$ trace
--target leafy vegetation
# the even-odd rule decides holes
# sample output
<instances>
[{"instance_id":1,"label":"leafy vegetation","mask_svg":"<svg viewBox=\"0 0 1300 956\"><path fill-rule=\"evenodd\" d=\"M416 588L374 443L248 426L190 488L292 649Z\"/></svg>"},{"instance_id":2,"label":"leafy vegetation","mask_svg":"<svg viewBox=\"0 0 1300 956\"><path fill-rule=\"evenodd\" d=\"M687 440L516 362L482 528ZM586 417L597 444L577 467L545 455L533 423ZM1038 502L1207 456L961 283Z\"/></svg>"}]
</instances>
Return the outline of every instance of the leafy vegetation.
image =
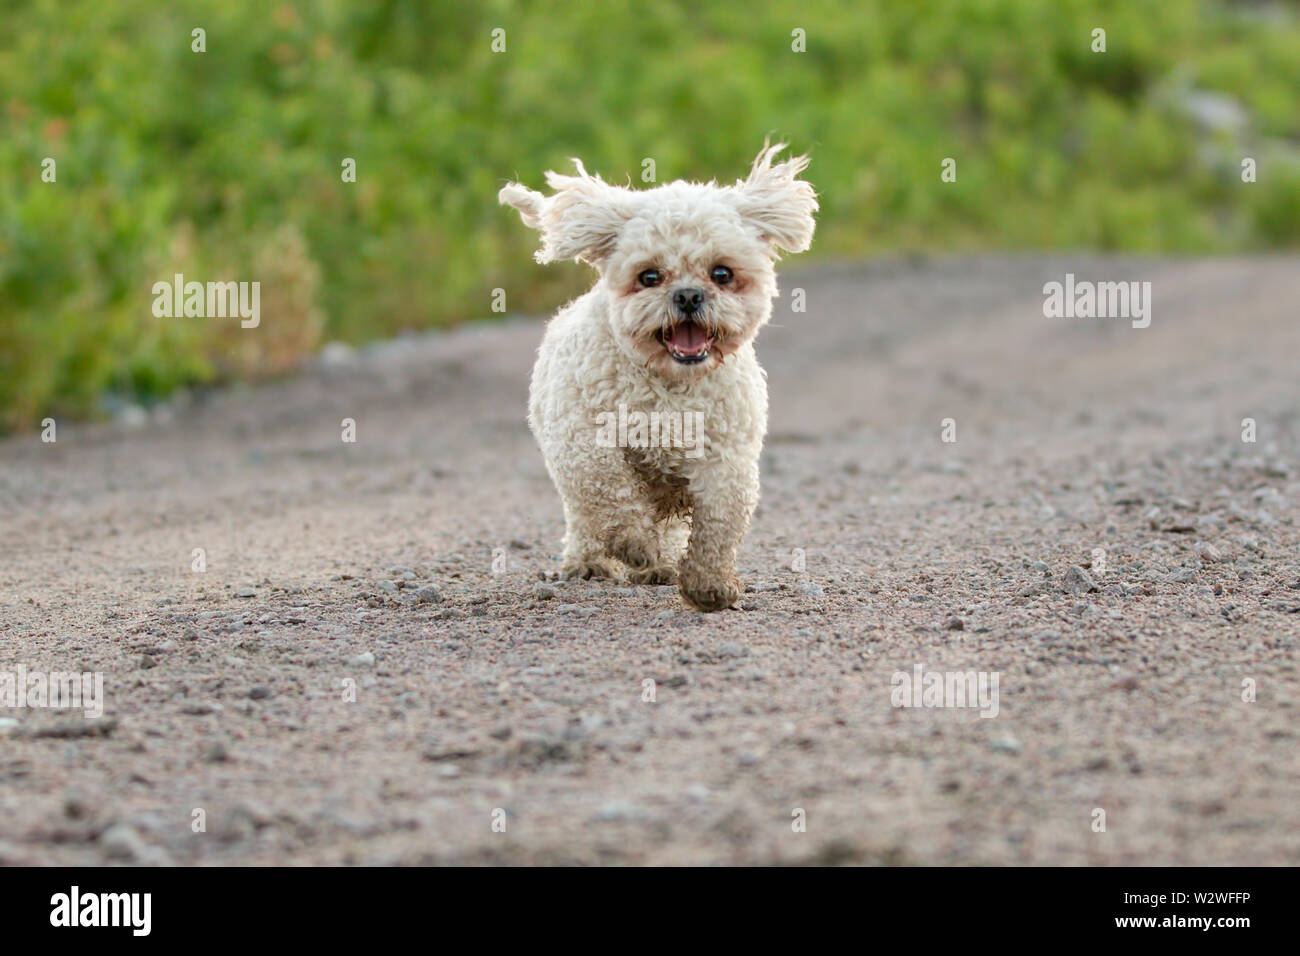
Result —
<instances>
[{"instance_id":1,"label":"leafy vegetation","mask_svg":"<svg viewBox=\"0 0 1300 956\"><path fill-rule=\"evenodd\" d=\"M538 269L530 260L535 238L495 198L506 178L539 186L542 172L580 155L591 171L640 184L643 157L654 158L658 179L739 177L768 133L811 151L822 207L814 256L853 257L893 250L1092 248L1171 252L1294 248L1300 241L1300 40L1296 6L1174 0L952 0L948 2L582 3L305 0L277 5L195 0L182 5L94 0L12 0L0 9L0 427L28 427L45 414L95 414L107 393L147 402L180 386L281 372L327 339L357 341L488 315L493 288L505 288L511 311L549 309L587 281L579 267ZM151 286L178 273L195 280L261 280L263 321L255 333L230 320L153 316ZM1244 110L1245 124L1209 129L1182 105L1193 89L1228 95ZM1258 158L1258 183L1241 183L1241 156ZM944 157L957 160L957 182L939 181ZM357 182L341 181L343 157L356 159ZM57 182L41 181L43 158L56 160ZM1094 28L1107 30L1105 54L1091 51ZM194 28L206 30L206 53L191 51ZM492 51L493 29L505 29L506 52ZM792 51L794 30L806 31L806 52Z\"/></svg>"}]
</instances>

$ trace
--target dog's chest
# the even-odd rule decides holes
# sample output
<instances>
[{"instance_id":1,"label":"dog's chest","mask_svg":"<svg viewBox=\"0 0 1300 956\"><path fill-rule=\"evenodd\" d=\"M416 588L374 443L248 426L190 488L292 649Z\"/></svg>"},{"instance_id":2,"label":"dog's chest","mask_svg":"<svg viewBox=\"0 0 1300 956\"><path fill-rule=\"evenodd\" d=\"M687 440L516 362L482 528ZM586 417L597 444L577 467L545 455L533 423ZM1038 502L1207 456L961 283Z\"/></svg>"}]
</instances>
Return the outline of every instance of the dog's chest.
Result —
<instances>
[{"instance_id":1,"label":"dog's chest","mask_svg":"<svg viewBox=\"0 0 1300 956\"><path fill-rule=\"evenodd\" d=\"M605 416L617 424L617 446L637 452L636 457L647 467L668 474L681 474L690 464L704 458L710 446L725 439L734 429L734 401L717 387L724 383L706 381L691 389L673 390L630 377L620 383L613 407L617 415Z\"/></svg>"},{"instance_id":2,"label":"dog's chest","mask_svg":"<svg viewBox=\"0 0 1300 956\"><path fill-rule=\"evenodd\" d=\"M691 462L703 459L711 443L729 430L729 424L717 408L698 401L682 401L675 397L625 395L597 415L602 432L602 444L625 449L641 468L669 474L684 474Z\"/></svg>"},{"instance_id":3,"label":"dog's chest","mask_svg":"<svg viewBox=\"0 0 1300 956\"><path fill-rule=\"evenodd\" d=\"M624 448L625 460L641 483L643 492L654 505L660 518L676 515L681 516L689 514L691 510L689 483L684 459L652 449Z\"/></svg>"}]
</instances>

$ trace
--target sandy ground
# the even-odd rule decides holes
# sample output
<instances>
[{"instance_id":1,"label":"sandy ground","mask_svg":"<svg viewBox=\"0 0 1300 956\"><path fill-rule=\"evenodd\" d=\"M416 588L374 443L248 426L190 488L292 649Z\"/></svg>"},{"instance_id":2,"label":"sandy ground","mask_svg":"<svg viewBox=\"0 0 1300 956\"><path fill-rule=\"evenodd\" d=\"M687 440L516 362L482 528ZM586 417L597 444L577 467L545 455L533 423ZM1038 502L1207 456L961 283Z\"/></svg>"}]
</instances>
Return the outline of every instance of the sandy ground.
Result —
<instances>
[{"instance_id":1,"label":"sandy ground","mask_svg":"<svg viewBox=\"0 0 1300 956\"><path fill-rule=\"evenodd\" d=\"M674 588L540 581L557 568L562 512L522 418L539 322L518 320L384 344L273 386L220 392L145 425L60 426L54 445L28 433L0 443L0 669L102 671L106 716L0 707L0 863L320 864L483 863L1293 864L1300 861L1298 449L1300 436L1300 263L1293 259L1167 261L1065 256L877 263L786 271L775 318L758 343L771 382L772 425L763 465L763 501L740 560L748 590L739 609L711 616L686 610ZM1154 321L1044 319L1041 285L1072 271L1081 278L1151 280ZM998 675L998 716L967 708L893 708L891 675L916 669ZM807 314L789 313L793 288L806 289ZM341 419L356 419L357 443L341 442ZM943 418L956 420L956 443L940 441ZM1257 443L1240 440L1245 417L1257 421ZM193 549L205 550L206 572L192 572Z\"/></svg>"}]
</instances>

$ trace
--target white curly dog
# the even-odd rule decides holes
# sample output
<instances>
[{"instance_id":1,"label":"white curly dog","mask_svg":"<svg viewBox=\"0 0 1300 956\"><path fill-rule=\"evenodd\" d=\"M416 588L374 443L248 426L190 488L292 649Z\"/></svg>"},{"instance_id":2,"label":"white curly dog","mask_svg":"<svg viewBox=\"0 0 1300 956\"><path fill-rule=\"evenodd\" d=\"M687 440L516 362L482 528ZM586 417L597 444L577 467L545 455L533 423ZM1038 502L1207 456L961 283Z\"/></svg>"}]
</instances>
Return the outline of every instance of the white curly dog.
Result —
<instances>
[{"instance_id":1,"label":"white curly dog","mask_svg":"<svg viewBox=\"0 0 1300 956\"><path fill-rule=\"evenodd\" d=\"M729 187L680 181L641 191L608 184L575 161L577 176L546 173L550 197L511 182L498 195L542 235L539 263L578 258L596 267L600 277L592 289L560 310L546 329L532 377L528 420L563 502L566 526L562 572L565 577L626 577L634 583L678 584L687 603L708 612L731 607L744 590L735 572L736 557L759 497L759 458L766 429L767 399L765 375L754 354L753 338L768 320L777 290L774 262L780 251L802 252L811 245L817 201L812 185L797 178L809 163L806 156L773 164L784 143L762 149L747 179Z\"/></svg>"}]
</instances>

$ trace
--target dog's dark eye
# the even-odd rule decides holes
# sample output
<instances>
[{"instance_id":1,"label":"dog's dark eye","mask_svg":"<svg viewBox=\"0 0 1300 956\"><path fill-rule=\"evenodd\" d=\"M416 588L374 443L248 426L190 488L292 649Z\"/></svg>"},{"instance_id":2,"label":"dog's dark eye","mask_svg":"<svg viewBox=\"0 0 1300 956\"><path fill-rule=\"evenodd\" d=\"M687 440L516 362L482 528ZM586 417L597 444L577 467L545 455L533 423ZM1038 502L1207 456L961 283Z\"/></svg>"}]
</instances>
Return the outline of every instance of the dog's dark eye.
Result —
<instances>
[{"instance_id":1,"label":"dog's dark eye","mask_svg":"<svg viewBox=\"0 0 1300 956\"><path fill-rule=\"evenodd\" d=\"M647 288L657 286L662 282L663 278L662 273L656 269L648 269L641 272L638 276L638 280L642 286Z\"/></svg>"},{"instance_id":2,"label":"dog's dark eye","mask_svg":"<svg viewBox=\"0 0 1300 956\"><path fill-rule=\"evenodd\" d=\"M723 265L718 265L711 270L710 275L713 282L719 286L726 285L732 281L733 273L731 269Z\"/></svg>"}]
</instances>

